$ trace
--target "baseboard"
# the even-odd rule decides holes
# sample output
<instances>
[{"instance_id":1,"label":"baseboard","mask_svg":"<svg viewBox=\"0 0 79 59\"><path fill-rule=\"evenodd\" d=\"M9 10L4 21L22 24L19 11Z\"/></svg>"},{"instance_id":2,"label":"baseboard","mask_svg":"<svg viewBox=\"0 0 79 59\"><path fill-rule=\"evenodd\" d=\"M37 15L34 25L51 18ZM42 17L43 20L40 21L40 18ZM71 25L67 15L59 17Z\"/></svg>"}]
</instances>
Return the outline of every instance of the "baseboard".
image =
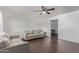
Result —
<instances>
[{"instance_id":1,"label":"baseboard","mask_svg":"<svg viewBox=\"0 0 79 59\"><path fill-rule=\"evenodd\" d=\"M79 42L77 42L69 40L61 39L57 39L60 40L61 40L74 43L77 44L79 44Z\"/></svg>"}]
</instances>

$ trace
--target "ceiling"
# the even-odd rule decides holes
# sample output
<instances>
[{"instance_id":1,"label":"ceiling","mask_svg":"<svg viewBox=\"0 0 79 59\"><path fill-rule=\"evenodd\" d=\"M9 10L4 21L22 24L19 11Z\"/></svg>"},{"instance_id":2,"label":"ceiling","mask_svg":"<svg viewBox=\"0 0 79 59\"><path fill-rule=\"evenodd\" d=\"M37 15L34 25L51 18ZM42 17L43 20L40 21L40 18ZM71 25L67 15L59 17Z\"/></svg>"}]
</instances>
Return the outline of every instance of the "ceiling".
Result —
<instances>
[{"instance_id":1,"label":"ceiling","mask_svg":"<svg viewBox=\"0 0 79 59\"><path fill-rule=\"evenodd\" d=\"M73 11L79 10L79 6L46 6L47 8L53 8L54 7L56 9L52 11L50 11L51 13L49 16L48 14L43 14L43 15L40 15L40 13L39 12L33 12L38 10L41 10L41 7L40 6L0 6L0 8L4 16L10 16L11 17L11 16L17 16L18 18L19 16L23 16L24 17L25 16L26 17L46 18L46 17L53 17L53 16L60 15L60 14L68 13L68 12L72 12ZM18 16L18 15L20 15Z\"/></svg>"}]
</instances>

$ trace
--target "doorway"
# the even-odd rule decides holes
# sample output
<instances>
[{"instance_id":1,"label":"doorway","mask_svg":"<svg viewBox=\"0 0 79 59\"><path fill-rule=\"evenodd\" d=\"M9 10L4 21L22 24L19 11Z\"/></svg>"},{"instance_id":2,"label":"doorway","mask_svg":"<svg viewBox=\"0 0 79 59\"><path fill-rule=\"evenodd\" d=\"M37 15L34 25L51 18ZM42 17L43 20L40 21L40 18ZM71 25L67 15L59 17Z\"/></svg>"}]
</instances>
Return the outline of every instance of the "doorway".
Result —
<instances>
[{"instance_id":1,"label":"doorway","mask_svg":"<svg viewBox=\"0 0 79 59\"><path fill-rule=\"evenodd\" d=\"M58 36L58 20L57 19L55 20L51 20L50 23L51 35L52 36Z\"/></svg>"}]
</instances>

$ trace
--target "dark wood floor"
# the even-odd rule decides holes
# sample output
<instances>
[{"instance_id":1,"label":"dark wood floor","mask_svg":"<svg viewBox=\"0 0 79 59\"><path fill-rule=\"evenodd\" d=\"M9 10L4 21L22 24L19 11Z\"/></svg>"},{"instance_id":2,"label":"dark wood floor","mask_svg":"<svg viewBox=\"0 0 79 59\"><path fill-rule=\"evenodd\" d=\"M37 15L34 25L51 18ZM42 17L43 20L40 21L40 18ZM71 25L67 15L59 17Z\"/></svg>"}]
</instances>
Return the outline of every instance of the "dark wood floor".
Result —
<instances>
[{"instance_id":1,"label":"dark wood floor","mask_svg":"<svg viewBox=\"0 0 79 59\"><path fill-rule=\"evenodd\" d=\"M2 50L4 51L0 51L0 53L79 53L79 44L67 41L59 39L58 39L56 35L54 37L53 35L50 39L49 37L41 38L30 40L28 44L26 44L18 46L12 48L6 49L7 51Z\"/></svg>"},{"instance_id":2,"label":"dark wood floor","mask_svg":"<svg viewBox=\"0 0 79 59\"><path fill-rule=\"evenodd\" d=\"M79 51L79 44L67 41L59 39L57 39L57 36L53 36L50 38L48 37L36 39L34 40L30 40L29 43L29 48L28 46L29 50L27 50L31 53L78 53Z\"/></svg>"}]
</instances>

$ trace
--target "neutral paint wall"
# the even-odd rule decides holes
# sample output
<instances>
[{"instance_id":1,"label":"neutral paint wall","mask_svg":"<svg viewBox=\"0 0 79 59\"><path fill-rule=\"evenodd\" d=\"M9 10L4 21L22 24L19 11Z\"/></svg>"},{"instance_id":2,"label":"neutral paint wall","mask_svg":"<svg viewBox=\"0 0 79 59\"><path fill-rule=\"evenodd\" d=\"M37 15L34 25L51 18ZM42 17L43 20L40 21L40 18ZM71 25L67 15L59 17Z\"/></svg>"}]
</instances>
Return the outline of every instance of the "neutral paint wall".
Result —
<instances>
[{"instance_id":1,"label":"neutral paint wall","mask_svg":"<svg viewBox=\"0 0 79 59\"><path fill-rule=\"evenodd\" d=\"M61 39L66 40L74 42L79 43L79 10L77 11L76 11L65 14L53 17L52 20L54 19L58 19L58 35L59 33L58 38Z\"/></svg>"},{"instance_id":2,"label":"neutral paint wall","mask_svg":"<svg viewBox=\"0 0 79 59\"><path fill-rule=\"evenodd\" d=\"M25 30L38 29L42 29L47 32L47 35L50 36L50 35L49 31L50 33L49 29L49 25L50 25L48 20L50 19L48 18L37 18L37 16L33 16L31 15L29 16L24 14L12 13L8 11L9 12L3 12L4 16L4 20L3 18L4 22L4 32L11 33L11 32L15 33L16 32L21 34L22 36L24 34Z\"/></svg>"},{"instance_id":3,"label":"neutral paint wall","mask_svg":"<svg viewBox=\"0 0 79 59\"><path fill-rule=\"evenodd\" d=\"M3 16L1 10L0 12L0 33L4 32L3 31Z\"/></svg>"}]
</instances>

